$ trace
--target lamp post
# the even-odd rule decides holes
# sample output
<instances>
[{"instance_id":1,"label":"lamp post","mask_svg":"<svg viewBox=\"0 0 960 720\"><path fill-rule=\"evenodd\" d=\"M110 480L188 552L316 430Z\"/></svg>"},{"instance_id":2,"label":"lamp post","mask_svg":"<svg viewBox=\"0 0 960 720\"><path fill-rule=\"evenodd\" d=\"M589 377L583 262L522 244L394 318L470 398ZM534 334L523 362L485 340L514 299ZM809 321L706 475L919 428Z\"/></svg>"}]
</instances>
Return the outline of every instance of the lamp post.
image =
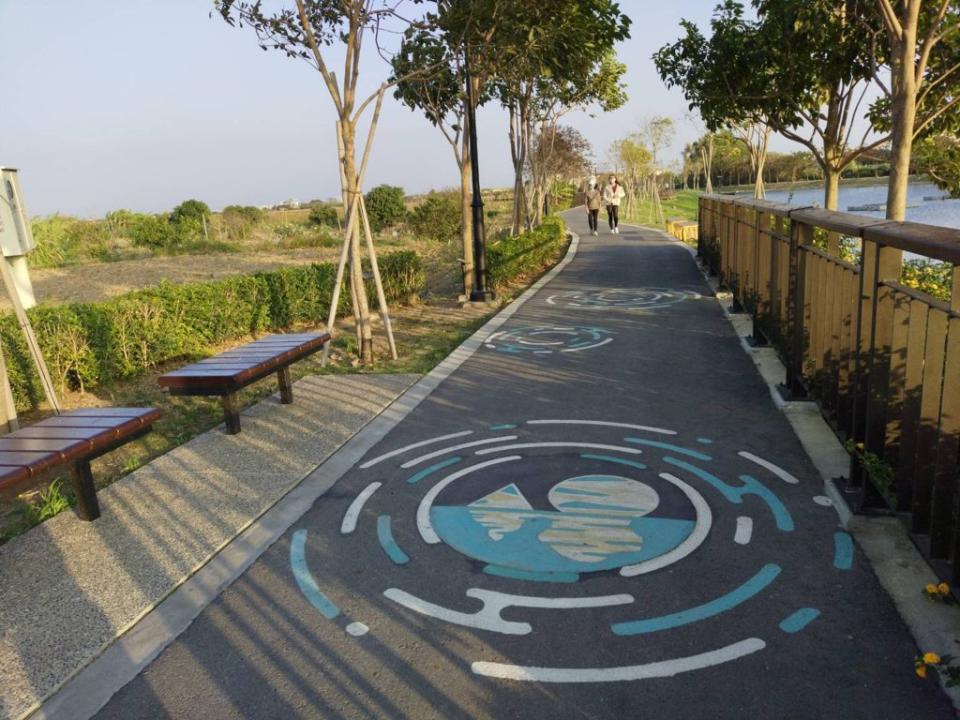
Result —
<instances>
[{"instance_id":1,"label":"lamp post","mask_svg":"<svg viewBox=\"0 0 960 720\"><path fill-rule=\"evenodd\" d=\"M474 247L474 288L470 295L470 301L483 302L494 300L495 294L488 286L485 252L486 243L484 217L484 205L482 199L480 184L475 102L469 64L469 50L466 50L464 67L467 96L467 106L472 176L472 220Z\"/></svg>"}]
</instances>

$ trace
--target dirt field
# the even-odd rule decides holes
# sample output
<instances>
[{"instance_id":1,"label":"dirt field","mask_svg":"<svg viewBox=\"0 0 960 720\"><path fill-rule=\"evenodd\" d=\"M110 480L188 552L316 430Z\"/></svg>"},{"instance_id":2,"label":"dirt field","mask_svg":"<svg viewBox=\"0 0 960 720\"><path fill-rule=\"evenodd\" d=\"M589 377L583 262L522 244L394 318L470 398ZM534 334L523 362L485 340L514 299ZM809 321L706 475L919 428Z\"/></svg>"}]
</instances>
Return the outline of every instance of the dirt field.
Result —
<instances>
[{"instance_id":1,"label":"dirt field","mask_svg":"<svg viewBox=\"0 0 960 720\"><path fill-rule=\"evenodd\" d=\"M337 262L340 252L335 248L308 248L270 252L219 253L157 257L54 268L32 269L31 274L38 302L52 304L99 301L134 290L154 286L165 280L176 284L209 281L233 275L320 262ZM377 251L381 254L403 249L414 249L423 259L427 273L427 288L431 295L456 295L459 252L453 244L440 245L436 243L411 240L396 244L382 244ZM8 307L7 298L0 293L0 307Z\"/></svg>"}]
</instances>

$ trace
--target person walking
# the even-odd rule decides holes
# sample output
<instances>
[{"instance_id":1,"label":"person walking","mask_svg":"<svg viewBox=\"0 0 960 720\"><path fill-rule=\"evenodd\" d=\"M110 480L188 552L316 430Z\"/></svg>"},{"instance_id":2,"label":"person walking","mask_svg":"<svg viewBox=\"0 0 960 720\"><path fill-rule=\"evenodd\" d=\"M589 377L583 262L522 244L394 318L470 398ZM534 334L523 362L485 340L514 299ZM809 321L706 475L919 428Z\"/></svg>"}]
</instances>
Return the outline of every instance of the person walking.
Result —
<instances>
[{"instance_id":1,"label":"person walking","mask_svg":"<svg viewBox=\"0 0 960 720\"><path fill-rule=\"evenodd\" d=\"M603 200L602 194L597 184L591 181L585 197L585 204L588 217L589 228L594 236L598 236L598 219L599 213Z\"/></svg>"},{"instance_id":2,"label":"person walking","mask_svg":"<svg viewBox=\"0 0 960 720\"><path fill-rule=\"evenodd\" d=\"M625 197L625 191L618 181L616 175L611 175L608 184L604 189L603 194L603 200L606 205L610 229L613 234L619 234L619 207L623 198Z\"/></svg>"}]
</instances>

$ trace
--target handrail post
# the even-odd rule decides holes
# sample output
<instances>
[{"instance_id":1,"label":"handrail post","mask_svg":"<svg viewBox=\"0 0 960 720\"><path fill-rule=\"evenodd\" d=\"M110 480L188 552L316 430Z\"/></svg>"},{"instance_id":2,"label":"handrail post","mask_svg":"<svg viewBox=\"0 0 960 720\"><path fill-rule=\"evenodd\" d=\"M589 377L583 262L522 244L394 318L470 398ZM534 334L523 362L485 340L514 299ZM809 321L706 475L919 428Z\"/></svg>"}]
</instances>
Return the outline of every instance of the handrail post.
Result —
<instances>
[{"instance_id":1,"label":"handrail post","mask_svg":"<svg viewBox=\"0 0 960 720\"><path fill-rule=\"evenodd\" d=\"M807 396L803 381L803 368L806 344L804 322L806 257L802 247L811 245L813 238L813 228L807 224L791 219L789 271L788 325L791 341L791 348L786 377L787 388L792 398L802 398Z\"/></svg>"},{"instance_id":2,"label":"handrail post","mask_svg":"<svg viewBox=\"0 0 960 720\"><path fill-rule=\"evenodd\" d=\"M753 321L752 337L755 345L764 346L768 344L761 328L764 300L768 297L769 287L761 287L760 281L761 277L760 248L762 242L772 243L772 238L769 231L771 215L756 209L754 220L754 268L753 273L754 295L752 315Z\"/></svg>"},{"instance_id":3,"label":"handrail post","mask_svg":"<svg viewBox=\"0 0 960 720\"><path fill-rule=\"evenodd\" d=\"M882 457L885 440L886 409L893 324L891 303L880 303L881 297L887 295L882 283L899 281L902 269L902 251L871 240L867 229L863 234L860 281L860 303L857 327L857 354L854 384L853 441L862 445L864 450ZM859 505L865 508L880 498L871 484L864 482L864 467L855 453L851 456L850 487L863 487Z\"/></svg>"}]
</instances>

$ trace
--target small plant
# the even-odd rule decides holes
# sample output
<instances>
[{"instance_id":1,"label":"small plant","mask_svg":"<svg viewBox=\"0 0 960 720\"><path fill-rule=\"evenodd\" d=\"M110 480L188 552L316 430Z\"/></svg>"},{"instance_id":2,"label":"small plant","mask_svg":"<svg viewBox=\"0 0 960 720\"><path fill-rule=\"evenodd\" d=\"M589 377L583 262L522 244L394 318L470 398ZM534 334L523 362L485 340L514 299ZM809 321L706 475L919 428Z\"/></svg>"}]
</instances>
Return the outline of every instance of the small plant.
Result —
<instances>
[{"instance_id":1,"label":"small plant","mask_svg":"<svg viewBox=\"0 0 960 720\"><path fill-rule=\"evenodd\" d=\"M865 450L863 444L848 440L845 444L845 449L858 460L865 472L893 509L896 509L896 497L893 491L895 484L895 473L893 467L874 453Z\"/></svg>"},{"instance_id":2,"label":"small plant","mask_svg":"<svg viewBox=\"0 0 960 720\"><path fill-rule=\"evenodd\" d=\"M915 674L920 678L927 678L929 669L942 677L947 688L960 685L960 667L953 664L957 658L950 655L941 656L933 652L927 652L916 657L914 662Z\"/></svg>"},{"instance_id":3,"label":"small plant","mask_svg":"<svg viewBox=\"0 0 960 720\"><path fill-rule=\"evenodd\" d=\"M926 585L923 590L926 597L932 601L951 604L952 600L951 588L948 583L943 582L938 584L931 583Z\"/></svg>"},{"instance_id":4,"label":"small plant","mask_svg":"<svg viewBox=\"0 0 960 720\"><path fill-rule=\"evenodd\" d=\"M61 492L61 482L58 478L44 491L40 493L38 501L29 505L25 515L27 522L31 525L36 525L56 515L70 507L70 500Z\"/></svg>"}]
</instances>

